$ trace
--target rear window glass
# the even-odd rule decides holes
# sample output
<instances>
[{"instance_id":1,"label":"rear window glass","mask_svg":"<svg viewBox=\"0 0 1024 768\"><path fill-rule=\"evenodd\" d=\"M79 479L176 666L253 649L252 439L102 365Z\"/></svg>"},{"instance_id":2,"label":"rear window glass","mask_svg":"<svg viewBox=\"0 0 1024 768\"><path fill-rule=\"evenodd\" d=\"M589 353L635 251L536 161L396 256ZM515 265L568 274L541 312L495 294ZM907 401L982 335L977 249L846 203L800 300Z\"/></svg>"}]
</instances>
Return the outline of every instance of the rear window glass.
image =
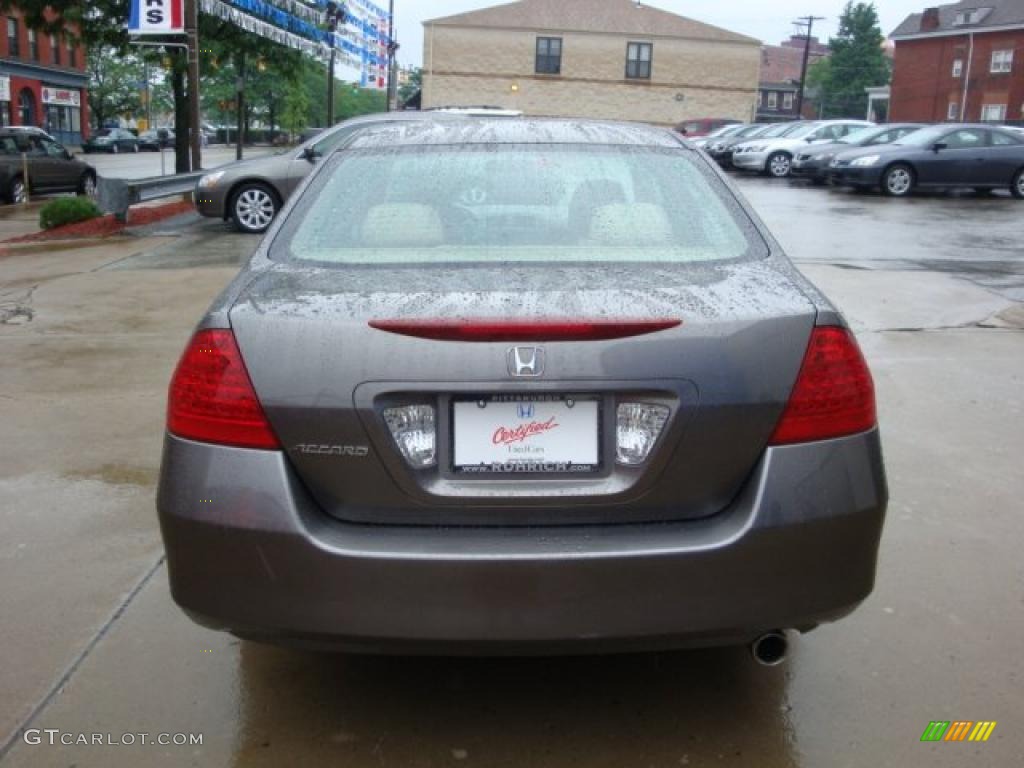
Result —
<instances>
[{"instance_id":1,"label":"rear window glass","mask_svg":"<svg viewBox=\"0 0 1024 768\"><path fill-rule=\"evenodd\" d=\"M765 255L766 247L747 217L715 176L683 149L556 145L503 145L424 146L397 150L356 150L335 154L306 190L272 247L271 258L330 264L361 264L571 262L702 262Z\"/></svg>"}]
</instances>

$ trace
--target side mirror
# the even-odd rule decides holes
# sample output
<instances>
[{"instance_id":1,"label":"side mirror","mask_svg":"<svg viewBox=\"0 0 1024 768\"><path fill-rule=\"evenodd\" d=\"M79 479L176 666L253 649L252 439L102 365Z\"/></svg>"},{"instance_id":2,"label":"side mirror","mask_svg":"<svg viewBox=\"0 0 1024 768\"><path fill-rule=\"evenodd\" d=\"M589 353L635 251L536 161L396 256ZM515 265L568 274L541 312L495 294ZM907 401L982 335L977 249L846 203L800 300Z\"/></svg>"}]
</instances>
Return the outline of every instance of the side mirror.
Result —
<instances>
[{"instance_id":1,"label":"side mirror","mask_svg":"<svg viewBox=\"0 0 1024 768\"><path fill-rule=\"evenodd\" d=\"M321 153L312 145L305 148L302 153L301 157L311 163L316 163L317 158L321 157Z\"/></svg>"},{"instance_id":2,"label":"side mirror","mask_svg":"<svg viewBox=\"0 0 1024 768\"><path fill-rule=\"evenodd\" d=\"M70 150L64 149L64 155L65 159L69 160L73 160L75 158Z\"/></svg>"},{"instance_id":3,"label":"side mirror","mask_svg":"<svg viewBox=\"0 0 1024 768\"><path fill-rule=\"evenodd\" d=\"M940 151L948 148L948 144L945 142L937 142L933 144L932 148L936 153Z\"/></svg>"}]
</instances>

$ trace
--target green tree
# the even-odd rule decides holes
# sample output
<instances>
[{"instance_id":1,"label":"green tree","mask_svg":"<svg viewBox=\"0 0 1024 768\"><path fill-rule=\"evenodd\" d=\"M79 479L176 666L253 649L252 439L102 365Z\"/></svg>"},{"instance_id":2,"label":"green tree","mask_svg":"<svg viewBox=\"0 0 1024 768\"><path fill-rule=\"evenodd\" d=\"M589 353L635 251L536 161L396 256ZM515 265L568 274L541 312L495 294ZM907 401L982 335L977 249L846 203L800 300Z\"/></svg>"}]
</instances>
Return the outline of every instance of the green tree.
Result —
<instances>
[{"instance_id":1,"label":"green tree","mask_svg":"<svg viewBox=\"0 0 1024 768\"><path fill-rule=\"evenodd\" d=\"M887 85L891 76L890 65L882 47L885 38L881 31L877 10L873 3L855 2L851 0L845 7L840 20L838 35L830 39L831 55L815 64L808 73L808 85L820 92L822 116L826 118L854 118L863 116L866 106L865 87Z\"/></svg>"},{"instance_id":2,"label":"green tree","mask_svg":"<svg viewBox=\"0 0 1024 768\"><path fill-rule=\"evenodd\" d=\"M400 104L403 104L415 95L422 87L422 68L416 67L411 71L410 76L407 82L399 87L398 94Z\"/></svg>"},{"instance_id":3,"label":"green tree","mask_svg":"<svg viewBox=\"0 0 1024 768\"><path fill-rule=\"evenodd\" d=\"M94 45L88 50L87 65L90 80L88 95L88 102L91 115L96 125L100 128L110 119L127 114L136 114L142 107L140 82L143 78L143 64L134 57L121 57L114 48L106 45Z\"/></svg>"},{"instance_id":4,"label":"green tree","mask_svg":"<svg viewBox=\"0 0 1024 768\"><path fill-rule=\"evenodd\" d=\"M289 88L284 98L283 111L281 117L282 125L292 139L303 132L308 126L310 103L304 88L294 85Z\"/></svg>"}]
</instances>

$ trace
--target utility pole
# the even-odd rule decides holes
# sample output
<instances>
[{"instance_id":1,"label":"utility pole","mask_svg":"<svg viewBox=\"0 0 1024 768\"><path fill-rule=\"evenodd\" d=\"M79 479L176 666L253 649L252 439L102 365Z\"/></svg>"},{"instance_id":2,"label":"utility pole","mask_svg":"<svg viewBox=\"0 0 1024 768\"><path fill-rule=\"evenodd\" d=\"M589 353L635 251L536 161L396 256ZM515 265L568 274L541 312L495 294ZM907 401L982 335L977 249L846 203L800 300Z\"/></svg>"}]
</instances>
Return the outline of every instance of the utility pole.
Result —
<instances>
[{"instance_id":1,"label":"utility pole","mask_svg":"<svg viewBox=\"0 0 1024 768\"><path fill-rule=\"evenodd\" d=\"M331 42L331 49L329 61L327 84L327 123L326 127L331 128L334 124L335 78L335 65L336 51L333 36Z\"/></svg>"},{"instance_id":2,"label":"utility pole","mask_svg":"<svg viewBox=\"0 0 1024 768\"><path fill-rule=\"evenodd\" d=\"M246 108L245 99L246 67L246 59L244 50L237 53L236 62L237 75L236 84L236 160L243 160L243 148L245 140L245 112Z\"/></svg>"},{"instance_id":3,"label":"utility pole","mask_svg":"<svg viewBox=\"0 0 1024 768\"><path fill-rule=\"evenodd\" d=\"M395 65L395 56L399 47L394 39L394 0L389 0L388 48L387 46L388 58L387 85L387 111L389 112L393 110L397 107L396 90L397 85L394 71Z\"/></svg>"},{"instance_id":4,"label":"utility pole","mask_svg":"<svg viewBox=\"0 0 1024 768\"><path fill-rule=\"evenodd\" d=\"M344 27L348 20L348 13L344 2L337 2L330 0L326 4L325 12L327 29L330 36L330 44L331 48L329 61L327 81L327 128L334 126L335 89L336 33L339 26Z\"/></svg>"},{"instance_id":5,"label":"utility pole","mask_svg":"<svg viewBox=\"0 0 1024 768\"><path fill-rule=\"evenodd\" d=\"M797 118L798 120L802 118L802 111L804 99L806 79L807 75L811 42L814 22L824 20L826 17L818 17L812 15L798 18L795 24L799 26L806 26L805 44L802 61L801 74L796 106Z\"/></svg>"},{"instance_id":6,"label":"utility pole","mask_svg":"<svg viewBox=\"0 0 1024 768\"><path fill-rule=\"evenodd\" d=\"M190 109L190 125L191 169L196 172L202 168L201 149L199 77L198 0L185 0L186 30L188 47L187 56L187 85Z\"/></svg>"}]
</instances>

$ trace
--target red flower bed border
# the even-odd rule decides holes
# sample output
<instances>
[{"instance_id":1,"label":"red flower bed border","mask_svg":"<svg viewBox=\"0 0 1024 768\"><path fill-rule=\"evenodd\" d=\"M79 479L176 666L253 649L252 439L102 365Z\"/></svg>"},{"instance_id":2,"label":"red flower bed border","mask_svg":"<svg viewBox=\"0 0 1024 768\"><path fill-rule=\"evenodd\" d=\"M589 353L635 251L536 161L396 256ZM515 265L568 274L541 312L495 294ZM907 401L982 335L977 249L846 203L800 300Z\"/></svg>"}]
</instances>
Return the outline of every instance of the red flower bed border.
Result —
<instances>
[{"instance_id":1,"label":"red flower bed border","mask_svg":"<svg viewBox=\"0 0 1024 768\"><path fill-rule=\"evenodd\" d=\"M51 229L9 239L3 242L10 243L19 243L84 238L107 237L121 232L126 228L148 225L195 210L194 206L191 202L180 201L157 206L139 207L129 211L127 223L118 221L114 215L108 215Z\"/></svg>"}]
</instances>

